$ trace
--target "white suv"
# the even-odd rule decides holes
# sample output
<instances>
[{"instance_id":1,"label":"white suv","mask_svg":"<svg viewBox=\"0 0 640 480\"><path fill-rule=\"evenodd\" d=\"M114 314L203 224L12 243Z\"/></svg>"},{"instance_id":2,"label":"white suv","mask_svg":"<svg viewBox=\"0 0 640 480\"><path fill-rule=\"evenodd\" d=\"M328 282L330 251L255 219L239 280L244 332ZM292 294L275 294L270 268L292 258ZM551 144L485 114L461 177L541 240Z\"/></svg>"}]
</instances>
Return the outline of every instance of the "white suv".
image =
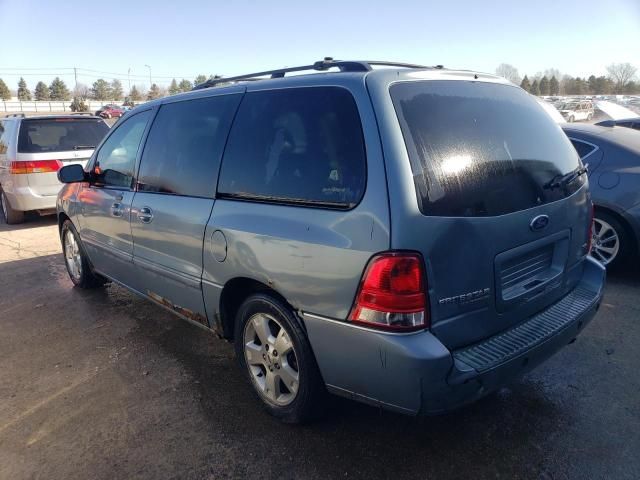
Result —
<instances>
[{"instance_id":1,"label":"white suv","mask_svg":"<svg viewBox=\"0 0 640 480\"><path fill-rule=\"evenodd\" d=\"M592 102L588 101L571 101L559 105L557 108L567 122L582 121L580 120L591 121L594 115L594 108Z\"/></svg>"},{"instance_id":2,"label":"white suv","mask_svg":"<svg viewBox=\"0 0 640 480\"><path fill-rule=\"evenodd\" d=\"M95 147L109 130L109 126L100 118L88 115L67 115L26 117L22 114L16 114L0 119L0 201L5 221L10 224L22 223L25 211L37 211L41 214L55 212L57 194L63 185L57 180L57 172L62 166L74 163L85 164L92 154Z\"/></svg>"}]
</instances>

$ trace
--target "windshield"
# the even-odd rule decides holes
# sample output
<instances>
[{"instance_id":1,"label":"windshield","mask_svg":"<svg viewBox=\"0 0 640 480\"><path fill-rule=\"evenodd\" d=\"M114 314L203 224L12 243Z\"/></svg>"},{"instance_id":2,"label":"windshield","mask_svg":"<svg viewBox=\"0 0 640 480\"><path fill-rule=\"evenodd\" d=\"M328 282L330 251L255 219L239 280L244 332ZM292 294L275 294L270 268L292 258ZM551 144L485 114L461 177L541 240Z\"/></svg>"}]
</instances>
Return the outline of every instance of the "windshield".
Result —
<instances>
[{"instance_id":1,"label":"windshield","mask_svg":"<svg viewBox=\"0 0 640 480\"><path fill-rule=\"evenodd\" d=\"M560 104L558 107L559 110L576 110L578 106L578 104L572 103L562 103L564 104Z\"/></svg>"},{"instance_id":2,"label":"windshield","mask_svg":"<svg viewBox=\"0 0 640 480\"><path fill-rule=\"evenodd\" d=\"M21 122L18 145L18 153L39 153L94 149L110 128L101 120L90 118L86 119L64 118L49 118L45 119L26 119Z\"/></svg>"},{"instance_id":3,"label":"windshield","mask_svg":"<svg viewBox=\"0 0 640 480\"><path fill-rule=\"evenodd\" d=\"M561 130L531 96L521 89L510 86L490 83L455 81L422 81L397 83L391 86L390 92L399 120L411 162L420 209L425 215L444 216L494 216L522 210L564 198L577 190L586 180L582 175L562 188L547 188L551 181L578 168L580 163L574 148Z\"/></svg>"}]
</instances>

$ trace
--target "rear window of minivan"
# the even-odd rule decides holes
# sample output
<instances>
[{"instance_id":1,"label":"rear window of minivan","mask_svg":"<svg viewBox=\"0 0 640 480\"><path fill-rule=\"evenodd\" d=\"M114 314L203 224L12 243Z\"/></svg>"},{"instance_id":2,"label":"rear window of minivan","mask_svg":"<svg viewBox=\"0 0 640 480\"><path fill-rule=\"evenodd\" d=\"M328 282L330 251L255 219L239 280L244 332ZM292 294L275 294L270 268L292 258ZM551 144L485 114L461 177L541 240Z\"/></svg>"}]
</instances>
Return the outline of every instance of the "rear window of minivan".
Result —
<instances>
[{"instance_id":1,"label":"rear window of minivan","mask_svg":"<svg viewBox=\"0 0 640 480\"><path fill-rule=\"evenodd\" d=\"M562 188L550 188L551 180L575 170L580 164L578 155L567 137L530 95L523 90L512 86L485 82L445 81L434 80L396 83L389 88L410 158L420 210L424 215L468 217L500 215L523 210L567 197L579 189L586 180L584 175Z\"/></svg>"},{"instance_id":2,"label":"rear window of minivan","mask_svg":"<svg viewBox=\"0 0 640 480\"><path fill-rule=\"evenodd\" d=\"M18 143L18 153L39 153L94 149L110 129L105 122L98 119L52 118L50 119L26 119L21 122Z\"/></svg>"}]
</instances>

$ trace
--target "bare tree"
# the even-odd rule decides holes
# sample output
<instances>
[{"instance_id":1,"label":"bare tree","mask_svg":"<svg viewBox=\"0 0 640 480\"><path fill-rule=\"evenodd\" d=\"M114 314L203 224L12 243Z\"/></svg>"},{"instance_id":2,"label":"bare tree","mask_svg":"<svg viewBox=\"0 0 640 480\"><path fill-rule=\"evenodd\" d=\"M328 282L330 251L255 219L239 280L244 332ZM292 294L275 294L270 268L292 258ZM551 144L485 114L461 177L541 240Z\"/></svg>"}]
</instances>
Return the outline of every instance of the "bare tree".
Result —
<instances>
[{"instance_id":1,"label":"bare tree","mask_svg":"<svg viewBox=\"0 0 640 480\"><path fill-rule=\"evenodd\" d=\"M625 87L634 77L636 73L637 69L629 63L618 63L606 66L609 78L615 83L615 91L618 93L622 93Z\"/></svg>"},{"instance_id":2,"label":"bare tree","mask_svg":"<svg viewBox=\"0 0 640 480\"><path fill-rule=\"evenodd\" d=\"M503 63L496 68L495 74L501 76L515 84L519 85L521 82L521 78L518 72L517 68L509 64Z\"/></svg>"},{"instance_id":3,"label":"bare tree","mask_svg":"<svg viewBox=\"0 0 640 480\"><path fill-rule=\"evenodd\" d=\"M88 86L82 83L79 83L74 87L73 92L73 96L76 97L80 98L85 99L89 98L91 92Z\"/></svg>"}]
</instances>

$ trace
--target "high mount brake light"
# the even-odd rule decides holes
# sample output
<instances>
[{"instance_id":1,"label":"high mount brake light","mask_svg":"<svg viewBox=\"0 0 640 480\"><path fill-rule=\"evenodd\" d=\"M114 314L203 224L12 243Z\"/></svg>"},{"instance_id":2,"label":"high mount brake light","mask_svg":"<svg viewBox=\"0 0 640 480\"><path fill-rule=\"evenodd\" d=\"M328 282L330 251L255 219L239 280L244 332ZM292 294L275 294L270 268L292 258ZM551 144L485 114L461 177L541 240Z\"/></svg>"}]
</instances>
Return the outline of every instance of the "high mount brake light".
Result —
<instances>
[{"instance_id":1,"label":"high mount brake light","mask_svg":"<svg viewBox=\"0 0 640 480\"><path fill-rule=\"evenodd\" d=\"M418 253L390 252L377 255L371 259L366 269L361 282L355 303L349 316L349 320L355 323L391 331L402 332L424 329L429 327L429 318L427 308L424 268L422 258Z\"/></svg>"}]
</instances>

